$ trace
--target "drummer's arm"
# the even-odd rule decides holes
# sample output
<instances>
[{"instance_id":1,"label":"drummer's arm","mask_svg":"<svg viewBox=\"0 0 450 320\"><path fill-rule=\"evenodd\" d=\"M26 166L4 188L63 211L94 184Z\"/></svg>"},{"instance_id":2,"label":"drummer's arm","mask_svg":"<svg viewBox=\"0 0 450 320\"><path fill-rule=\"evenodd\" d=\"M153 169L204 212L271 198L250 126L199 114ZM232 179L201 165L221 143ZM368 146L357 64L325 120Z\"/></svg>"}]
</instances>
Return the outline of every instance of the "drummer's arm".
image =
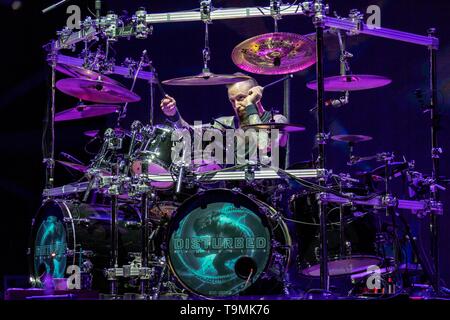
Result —
<instances>
[{"instance_id":1,"label":"drummer's arm","mask_svg":"<svg viewBox=\"0 0 450 320\"><path fill-rule=\"evenodd\" d=\"M179 110L177 110L176 114L172 116L166 116L167 120L172 123L172 124L178 128L181 128L190 127L190 124L182 118L178 111Z\"/></svg>"},{"instance_id":2,"label":"drummer's arm","mask_svg":"<svg viewBox=\"0 0 450 320\"><path fill-rule=\"evenodd\" d=\"M172 97L168 95L166 95L161 101L160 107L169 122L170 122L175 126L179 128L184 127L188 127L190 126L181 116L179 112L176 104L176 100Z\"/></svg>"}]
</instances>

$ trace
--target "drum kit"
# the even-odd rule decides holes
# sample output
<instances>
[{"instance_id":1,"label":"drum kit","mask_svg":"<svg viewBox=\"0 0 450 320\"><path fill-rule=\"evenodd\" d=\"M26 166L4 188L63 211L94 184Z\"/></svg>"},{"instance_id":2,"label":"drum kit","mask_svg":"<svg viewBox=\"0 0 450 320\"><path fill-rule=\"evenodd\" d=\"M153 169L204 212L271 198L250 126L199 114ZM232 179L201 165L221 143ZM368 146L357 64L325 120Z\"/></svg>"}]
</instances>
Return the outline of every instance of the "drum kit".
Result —
<instances>
[{"instance_id":1,"label":"drum kit","mask_svg":"<svg viewBox=\"0 0 450 320\"><path fill-rule=\"evenodd\" d=\"M43 194L45 200L33 221L30 249L31 278L34 286L44 286L47 278L65 278L68 266L78 266L81 274L81 287L103 291L105 298L118 298L120 292L133 292L142 299L160 299L169 295L217 298L248 295L289 294L290 283L286 274L293 273L328 283L330 277L348 277L366 273L373 266L389 270L389 278L406 262L399 246L398 219L407 224L397 209L404 209L418 215L442 215L442 203L429 198L429 194L442 187L433 179L414 171L413 162L394 162L394 153L386 152L365 157L355 156L354 145L372 140L371 136L351 134L331 136L332 141L349 145L349 167L364 161L377 161L381 164L375 169L355 175L335 174L321 166L321 158L286 170L253 163L230 167L213 161L189 166L172 161L173 135L179 128L165 124L153 124L153 109L148 125L136 119L129 130L120 126L120 122L126 115L126 105L142 99L133 89L137 79L147 80L152 89L154 83L165 96L163 85L180 86L230 85L250 78L244 74L214 74L208 69L209 53L208 24L216 11L202 1L201 17L206 27L203 69L201 73L160 82L145 52L133 69L116 66L94 68L91 57L84 52L81 59L59 55L58 51L81 41L106 41L108 46L120 33L115 29L120 23L98 16L96 20L88 19L82 23L83 33L62 31L58 40L52 43L49 58L56 90L80 100L76 107L56 113L52 102L54 122L75 121L117 113L118 126L105 131L95 130L85 132L85 136L100 139L103 143L89 165L76 162L56 161L60 165L83 174L84 181L57 187L53 186L53 154L46 158L48 182ZM318 60L315 39L294 33L275 32L255 36L237 45L231 53L232 62L242 70L261 75L281 75L285 77L266 86L289 80L292 74L315 65ZM307 88L318 91L346 93L347 98L329 101L330 105L348 103L348 92L378 88L388 85L392 80L382 76L352 74L348 66L349 53L341 46L342 74L306 83ZM408 178L408 187L427 186L426 196L402 200L392 195L391 184L398 175ZM287 134L301 133L307 129L299 124L270 122L243 127L247 129L267 130L276 129ZM143 38L142 30L150 31L146 12L140 9L132 19L136 34ZM430 283L434 281L435 272L419 252L415 252ZM110 77L113 73L134 78L131 90ZM390 221L390 233L380 227L382 219ZM320 115L327 103L322 100L315 108ZM55 70L70 77L55 81ZM318 143L327 139L319 128ZM384 247L392 245L394 254L388 255ZM342 45L342 33L336 28L335 33ZM302 11L313 10L303 3ZM91 33L101 33L102 37L93 38ZM281 12L293 14L290 7ZM247 14L257 15L256 11L246 10ZM416 239L408 234L411 243ZM366 281L370 274L361 276Z\"/></svg>"}]
</instances>

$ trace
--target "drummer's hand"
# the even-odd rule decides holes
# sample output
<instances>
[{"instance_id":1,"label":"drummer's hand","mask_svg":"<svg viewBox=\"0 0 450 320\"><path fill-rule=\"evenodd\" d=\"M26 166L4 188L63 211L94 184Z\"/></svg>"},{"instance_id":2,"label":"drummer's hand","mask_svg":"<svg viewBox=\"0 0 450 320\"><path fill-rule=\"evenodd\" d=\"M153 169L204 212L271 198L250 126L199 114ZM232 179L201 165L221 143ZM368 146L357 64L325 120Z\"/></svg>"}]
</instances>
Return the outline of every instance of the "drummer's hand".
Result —
<instances>
[{"instance_id":1,"label":"drummer's hand","mask_svg":"<svg viewBox=\"0 0 450 320\"><path fill-rule=\"evenodd\" d=\"M161 104L160 105L161 109L166 116L173 116L177 113L176 100L172 97L168 95L164 95L166 96L161 100Z\"/></svg>"},{"instance_id":2,"label":"drummer's hand","mask_svg":"<svg viewBox=\"0 0 450 320\"><path fill-rule=\"evenodd\" d=\"M248 96L244 99L243 103L247 106L253 104L255 105L256 104L261 100L263 93L264 88L260 86L256 86L256 87L251 88L248 93Z\"/></svg>"}]
</instances>

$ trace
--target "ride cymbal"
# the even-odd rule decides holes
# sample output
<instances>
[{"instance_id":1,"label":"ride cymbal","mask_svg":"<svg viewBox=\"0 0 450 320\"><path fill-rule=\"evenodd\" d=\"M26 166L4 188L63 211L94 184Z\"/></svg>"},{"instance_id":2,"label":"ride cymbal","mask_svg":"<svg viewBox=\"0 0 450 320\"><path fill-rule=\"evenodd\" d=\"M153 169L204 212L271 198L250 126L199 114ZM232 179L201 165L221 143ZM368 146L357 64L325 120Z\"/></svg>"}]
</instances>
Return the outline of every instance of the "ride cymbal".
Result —
<instances>
[{"instance_id":1,"label":"ride cymbal","mask_svg":"<svg viewBox=\"0 0 450 320\"><path fill-rule=\"evenodd\" d=\"M244 41L235 47L232 52L232 59L236 66L246 71L257 74L274 75L288 74L297 72L305 69L316 63L315 43L308 38L298 34L277 32L264 34L253 37Z\"/></svg>"},{"instance_id":2,"label":"ride cymbal","mask_svg":"<svg viewBox=\"0 0 450 320\"><path fill-rule=\"evenodd\" d=\"M250 76L240 75L216 74L209 72L203 72L197 75L182 77L163 81L162 83L167 85L180 86L198 86L221 85L225 85L232 84L250 79Z\"/></svg>"}]
</instances>

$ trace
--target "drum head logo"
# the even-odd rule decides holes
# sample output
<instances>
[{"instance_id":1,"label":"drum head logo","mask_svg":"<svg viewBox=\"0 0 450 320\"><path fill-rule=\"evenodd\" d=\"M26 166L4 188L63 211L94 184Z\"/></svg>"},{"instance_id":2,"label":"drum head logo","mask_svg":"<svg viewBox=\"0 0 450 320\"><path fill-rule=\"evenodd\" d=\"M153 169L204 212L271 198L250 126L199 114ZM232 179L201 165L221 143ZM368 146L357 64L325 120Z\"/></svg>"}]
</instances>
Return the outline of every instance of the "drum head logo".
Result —
<instances>
[{"instance_id":1,"label":"drum head logo","mask_svg":"<svg viewBox=\"0 0 450 320\"><path fill-rule=\"evenodd\" d=\"M206 208L197 207L183 218L171 235L169 246L171 263L175 272L184 285L203 296L229 296L245 290L264 270L268 262L270 251L270 231L262 222L261 218L248 208L237 207L229 202L210 203Z\"/></svg>"},{"instance_id":2,"label":"drum head logo","mask_svg":"<svg viewBox=\"0 0 450 320\"><path fill-rule=\"evenodd\" d=\"M46 274L54 278L63 278L66 270L66 250L67 246L66 239L66 232L64 226L58 218L54 216L48 216L41 224L38 230L35 243L34 265L34 269L39 275Z\"/></svg>"}]
</instances>

